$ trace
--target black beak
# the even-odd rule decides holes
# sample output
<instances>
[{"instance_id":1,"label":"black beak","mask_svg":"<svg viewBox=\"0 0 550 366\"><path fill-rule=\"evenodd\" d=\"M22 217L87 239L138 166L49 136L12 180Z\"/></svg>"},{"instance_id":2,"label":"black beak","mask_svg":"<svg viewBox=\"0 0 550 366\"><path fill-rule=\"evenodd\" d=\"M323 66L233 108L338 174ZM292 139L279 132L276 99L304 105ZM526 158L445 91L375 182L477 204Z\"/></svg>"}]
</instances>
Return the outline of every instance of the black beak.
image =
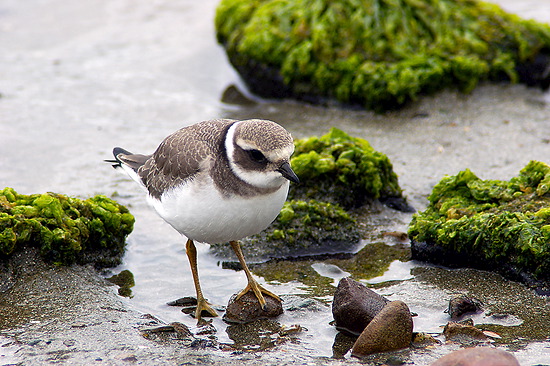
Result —
<instances>
[{"instance_id":1,"label":"black beak","mask_svg":"<svg viewBox=\"0 0 550 366\"><path fill-rule=\"evenodd\" d=\"M295 183L299 183L299 179L297 175L295 174L290 165L289 162L285 162L276 170L281 173L283 177Z\"/></svg>"}]
</instances>

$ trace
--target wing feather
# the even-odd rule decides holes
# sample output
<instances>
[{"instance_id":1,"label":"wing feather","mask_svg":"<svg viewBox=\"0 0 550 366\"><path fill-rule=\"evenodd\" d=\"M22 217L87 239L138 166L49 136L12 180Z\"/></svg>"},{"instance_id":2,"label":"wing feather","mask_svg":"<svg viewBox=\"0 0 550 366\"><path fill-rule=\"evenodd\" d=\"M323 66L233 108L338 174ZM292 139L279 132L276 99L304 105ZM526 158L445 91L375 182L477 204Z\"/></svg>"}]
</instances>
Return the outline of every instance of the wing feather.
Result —
<instances>
[{"instance_id":1,"label":"wing feather","mask_svg":"<svg viewBox=\"0 0 550 366\"><path fill-rule=\"evenodd\" d=\"M193 178L207 167L211 166L210 161L223 152L225 136L228 128L237 121L225 119L201 122L197 124L185 127L177 131L165 138L151 157L138 168L138 174L153 197L159 199L163 191L180 185Z\"/></svg>"}]
</instances>

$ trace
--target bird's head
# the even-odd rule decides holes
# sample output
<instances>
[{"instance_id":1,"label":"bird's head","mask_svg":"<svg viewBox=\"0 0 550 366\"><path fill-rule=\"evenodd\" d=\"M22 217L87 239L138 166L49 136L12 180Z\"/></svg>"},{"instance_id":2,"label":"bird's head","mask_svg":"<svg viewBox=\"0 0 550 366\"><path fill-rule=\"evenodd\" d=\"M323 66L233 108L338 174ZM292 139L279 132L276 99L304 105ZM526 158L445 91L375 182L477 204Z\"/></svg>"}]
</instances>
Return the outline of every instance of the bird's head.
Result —
<instances>
[{"instance_id":1,"label":"bird's head","mask_svg":"<svg viewBox=\"0 0 550 366\"><path fill-rule=\"evenodd\" d=\"M265 120L252 119L237 122L231 126L228 132L225 144L230 165L235 174L244 181L258 188L277 188L284 184L287 180L297 183L300 181L290 166L290 158L294 150L293 139L289 132L275 122Z\"/></svg>"}]
</instances>

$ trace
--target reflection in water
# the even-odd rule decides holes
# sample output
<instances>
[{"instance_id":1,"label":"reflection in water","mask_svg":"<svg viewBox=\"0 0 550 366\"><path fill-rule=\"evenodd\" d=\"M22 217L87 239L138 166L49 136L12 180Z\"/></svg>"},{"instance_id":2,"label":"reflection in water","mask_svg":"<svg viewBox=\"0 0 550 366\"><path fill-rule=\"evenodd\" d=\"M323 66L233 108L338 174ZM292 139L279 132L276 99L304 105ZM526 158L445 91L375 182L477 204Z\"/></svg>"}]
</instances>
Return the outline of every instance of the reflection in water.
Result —
<instances>
[{"instance_id":1,"label":"reflection in water","mask_svg":"<svg viewBox=\"0 0 550 366\"><path fill-rule=\"evenodd\" d=\"M253 272L267 280L282 283L298 281L302 284L298 286L314 297L321 299L333 295L335 288L335 279L349 275L355 279L367 279L382 276L388 269L394 260L407 261L410 257L410 246L402 244L389 245L380 242L367 245L350 258L330 258L320 262L314 259L295 261L289 261L279 260L253 265ZM336 273L330 271L337 269Z\"/></svg>"},{"instance_id":2,"label":"reflection in water","mask_svg":"<svg viewBox=\"0 0 550 366\"><path fill-rule=\"evenodd\" d=\"M550 307L547 298L537 295L531 290L519 283L506 280L499 274L471 269L460 269L452 270L436 267L425 267L419 266L412 270L416 281L427 283L449 294L448 298L460 291L480 300L485 304L483 313L471 316L475 324L484 330L495 332L502 337L495 343L514 344L526 344L528 340L547 340L550 333Z\"/></svg>"},{"instance_id":3,"label":"reflection in water","mask_svg":"<svg viewBox=\"0 0 550 366\"><path fill-rule=\"evenodd\" d=\"M332 285L336 287L341 279L350 276L349 272L344 271L336 265L322 262L318 262L311 265L314 270L321 276L333 279Z\"/></svg>"},{"instance_id":4,"label":"reflection in water","mask_svg":"<svg viewBox=\"0 0 550 366\"><path fill-rule=\"evenodd\" d=\"M335 337L334 343L332 348L333 352L333 357L339 359L344 357L352 348L354 343L358 337L343 333L344 332L338 332Z\"/></svg>"},{"instance_id":5,"label":"reflection in water","mask_svg":"<svg viewBox=\"0 0 550 366\"><path fill-rule=\"evenodd\" d=\"M278 321L270 319L261 319L248 323L230 324L226 329L226 333L234 343L230 347L245 351L262 351L290 341L293 342L298 342L297 334L302 330L299 326L287 327L282 326Z\"/></svg>"}]
</instances>

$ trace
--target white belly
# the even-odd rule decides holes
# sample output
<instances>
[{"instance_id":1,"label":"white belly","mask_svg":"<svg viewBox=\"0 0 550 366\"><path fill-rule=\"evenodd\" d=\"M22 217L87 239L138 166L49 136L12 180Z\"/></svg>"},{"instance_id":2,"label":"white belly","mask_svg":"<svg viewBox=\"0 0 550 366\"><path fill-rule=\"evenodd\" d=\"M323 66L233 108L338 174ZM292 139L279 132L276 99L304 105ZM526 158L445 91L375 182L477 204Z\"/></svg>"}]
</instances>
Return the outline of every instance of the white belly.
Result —
<instances>
[{"instance_id":1,"label":"white belly","mask_svg":"<svg viewBox=\"0 0 550 366\"><path fill-rule=\"evenodd\" d=\"M160 216L178 231L188 238L198 242L213 243L221 243L241 239L247 236L259 233L272 223L279 213L287 197L289 182L285 181L280 189L271 194L244 198L237 196L225 198L220 195L216 189L202 189L197 186L193 187L188 185L178 187L163 194L160 201L151 197L150 201Z\"/></svg>"}]
</instances>

